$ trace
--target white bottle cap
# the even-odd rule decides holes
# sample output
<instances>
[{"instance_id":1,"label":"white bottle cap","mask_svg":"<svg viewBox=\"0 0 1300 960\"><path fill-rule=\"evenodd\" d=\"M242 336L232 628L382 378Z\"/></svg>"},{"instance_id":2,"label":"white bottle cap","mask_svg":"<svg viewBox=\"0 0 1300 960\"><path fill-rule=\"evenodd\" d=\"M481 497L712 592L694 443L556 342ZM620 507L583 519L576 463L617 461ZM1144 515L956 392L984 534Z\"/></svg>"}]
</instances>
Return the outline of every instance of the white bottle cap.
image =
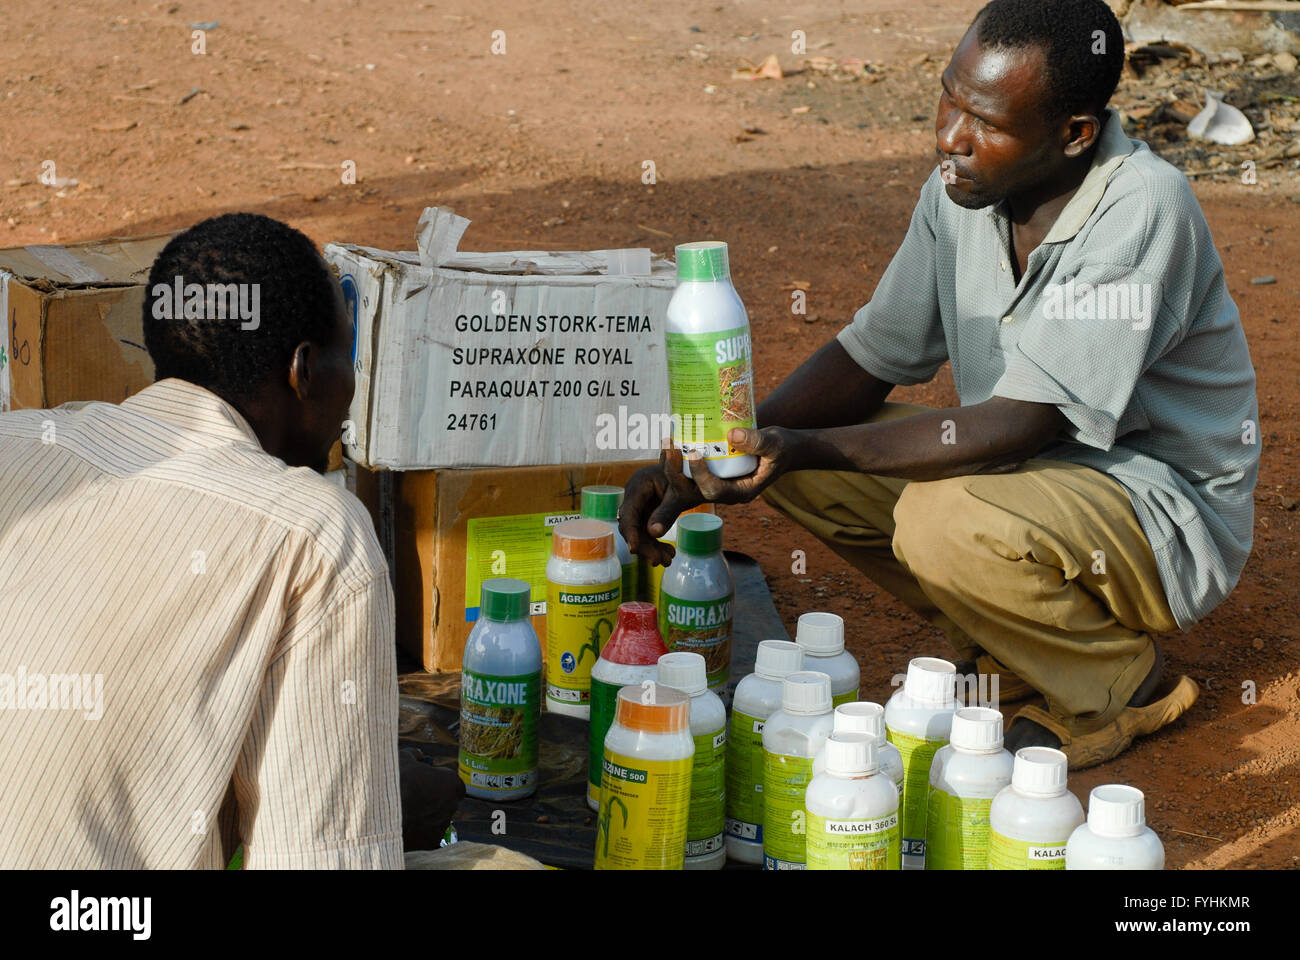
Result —
<instances>
[{"instance_id":1,"label":"white bottle cap","mask_svg":"<svg viewBox=\"0 0 1300 960\"><path fill-rule=\"evenodd\" d=\"M994 753L1001 749L1003 741L1003 717L999 711L989 708L972 707L957 709L953 718L949 743L956 749L972 753Z\"/></svg>"},{"instance_id":2,"label":"white bottle cap","mask_svg":"<svg viewBox=\"0 0 1300 960\"><path fill-rule=\"evenodd\" d=\"M840 616L827 612L811 612L800 615L797 625L796 642L810 653L819 656L834 656L844 651L844 621Z\"/></svg>"},{"instance_id":3,"label":"white bottle cap","mask_svg":"<svg viewBox=\"0 0 1300 960\"><path fill-rule=\"evenodd\" d=\"M1057 749L1045 747L1025 747L1016 752L1013 768L1012 785L1019 793L1039 797L1049 797L1063 794L1066 790L1068 759L1064 753Z\"/></svg>"},{"instance_id":4,"label":"white bottle cap","mask_svg":"<svg viewBox=\"0 0 1300 960\"><path fill-rule=\"evenodd\" d=\"M912 700L934 704L949 704L955 702L955 666L948 661L936 658L914 658L909 663L903 690Z\"/></svg>"},{"instance_id":5,"label":"white bottle cap","mask_svg":"<svg viewBox=\"0 0 1300 960\"><path fill-rule=\"evenodd\" d=\"M876 743L865 733L846 732L834 732L826 741L825 746L826 772L843 777L862 777L877 771Z\"/></svg>"},{"instance_id":6,"label":"white bottle cap","mask_svg":"<svg viewBox=\"0 0 1300 960\"><path fill-rule=\"evenodd\" d=\"M703 656L697 653L685 651L667 653L657 660L657 683L679 691L689 696L693 696L703 693L707 688L706 662Z\"/></svg>"},{"instance_id":7,"label":"white bottle cap","mask_svg":"<svg viewBox=\"0 0 1300 960\"><path fill-rule=\"evenodd\" d=\"M763 678L771 680L782 680L790 674L801 670L803 666L804 650L798 644L788 641L766 640L759 643L756 656L755 673Z\"/></svg>"},{"instance_id":8,"label":"white bottle cap","mask_svg":"<svg viewBox=\"0 0 1300 960\"><path fill-rule=\"evenodd\" d=\"M841 704L835 708L834 721L834 732L854 732L866 734L876 741L885 740L884 708L879 703L860 701Z\"/></svg>"},{"instance_id":9,"label":"white bottle cap","mask_svg":"<svg viewBox=\"0 0 1300 960\"><path fill-rule=\"evenodd\" d=\"M1124 785L1102 785L1093 789L1090 794L1087 818L1089 829L1099 835L1113 837L1126 837L1140 835L1145 827L1144 804L1144 795L1139 789Z\"/></svg>"},{"instance_id":10,"label":"white bottle cap","mask_svg":"<svg viewBox=\"0 0 1300 960\"><path fill-rule=\"evenodd\" d=\"M792 715L818 715L831 712L833 706L830 677L824 673L812 671L799 671L786 676L783 681L782 694L782 712Z\"/></svg>"}]
</instances>

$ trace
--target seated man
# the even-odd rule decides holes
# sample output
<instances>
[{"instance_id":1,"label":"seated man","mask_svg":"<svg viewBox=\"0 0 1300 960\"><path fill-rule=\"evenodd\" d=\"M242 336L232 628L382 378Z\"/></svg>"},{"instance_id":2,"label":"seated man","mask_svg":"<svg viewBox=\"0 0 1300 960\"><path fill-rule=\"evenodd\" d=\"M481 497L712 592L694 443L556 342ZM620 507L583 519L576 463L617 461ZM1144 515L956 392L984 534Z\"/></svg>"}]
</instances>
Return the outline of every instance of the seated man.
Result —
<instances>
[{"instance_id":1,"label":"seated man","mask_svg":"<svg viewBox=\"0 0 1300 960\"><path fill-rule=\"evenodd\" d=\"M221 868L241 842L246 868L401 868L403 849L392 594L385 562L368 516L355 497L321 477L353 395L352 326L337 283L307 237L268 217L236 213L205 221L170 241L152 267L144 305L145 339L160 381L119 404L91 403L0 415L0 739L0 866L7 868ZM453 773L431 785L429 768L415 763L426 796L439 795L447 822L458 795ZM207 296L174 296L195 283Z\"/></svg>"},{"instance_id":2,"label":"seated man","mask_svg":"<svg viewBox=\"0 0 1300 960\"><path fill-rule=\"evenodd\" d=\"M993 0L978 14L944 72L936 126L940 164L923 187L907 235L867 306L768 397L757 412L759 430L731 430L731 446L760 458L751 476L723 481L692 459L694 482L681 476L681 454L674 449L629 481L621 526L631 548L659 563L672 551L655 540L682 510L702 501L747 502L760 494L945 633L966 669L1000 673L1003 702L1042 693L1048 708L1024 707L1007 730L1006 747L1060 746L1076 768L1105 761L1185 712L1198 694L1189 677L1166 684L1155 634L1193 627L1234 589L1249 553L1259 453L1255 380L1245 337L1203 214L1184 176L1122 131L1120 118L1106 107L1120 76L1125 52L1119 24L1103 0ZM936 411L884 402L894 386L926 382L949 360L961 406Z\"/></svg>"}]
</instances>

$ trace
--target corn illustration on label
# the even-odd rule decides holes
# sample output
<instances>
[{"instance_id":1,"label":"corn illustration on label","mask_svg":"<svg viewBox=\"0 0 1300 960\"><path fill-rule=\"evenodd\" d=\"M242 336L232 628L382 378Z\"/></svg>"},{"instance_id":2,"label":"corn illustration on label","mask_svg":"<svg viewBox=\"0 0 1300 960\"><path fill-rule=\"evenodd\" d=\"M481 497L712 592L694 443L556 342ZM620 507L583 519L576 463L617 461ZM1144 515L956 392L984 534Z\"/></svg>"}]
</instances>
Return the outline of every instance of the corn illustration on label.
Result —
<instances>
[{"instance_id":1,"label":"corn illustration on label","mask_svg":"<svg viewBox=\"0 0 1300 960\"><path fill-rule=\"evenodd\" d=\"M686 853L688 857L704 856L722 850L724 846L725 802L725 768L727 732L723 729L693 737L695 748L692 770Z\"/></svg>"},{"instance_id":2,"label":"corn illustration on label","mask_svg":"<svg viewBox=\"0 0 1300 960\"><path fill-rule=\"evenodd\" d=\"M726 753L726 830L729 835L748 841L762 843L764 760L762 741L764 722L739 711L733 710L729 726Z\"/></svg>"},{"instance_id":3,"label":"corn illustration on label","mask_svg":"<svg viewBox=\"0 0 1300 960\"><path fill-rule=\"evenodd\" d=\"M872 819L847 820L827 818L809 813L807 820L807 869L832 870L901 870L899 823L899 815L895 812L885 817Z\"/></svg>"},{"instance_id":4,"label":"corn illustration on label","mask_svg":"<svg viewBox=\"0 0 1300 960\"><path fill-rule=\"evenodd\" d=\"M595 869L644 869L677 870L683 867L689 811L692 761L689 757L677 760L661 761L629 757L606 749L603 756L600 805L597 820Z\"/></svg>"},{"instance_id":5,"label":"corn illustration on label","mask_svg":"<svg viewBox=\"0 0 1300 960\"><path fill-rule=\"evenodd\" d=\"M948 741L941 739L931 739L916 737L887 727L887 740L896 746L901 756L904 771L903 792L900 802L902 855L925 857L926 822L928 811L929 776L934 754Z\"/></svg>"},{"instance_id":6,"label":"corn illustration on label","mask_svg":"<svg viewBox=\"0 0 1300 960\"><path fill-rule=\"evenodd\" d=\"M1061 839L1059 843L1029 842L1007 837L994 830L990 830L988 870L1064 870L1067 838Z\"/></svg>"},{"instance_id":7,"label":"corn illustration on label","mask_svg":"<svg viewBox=\"0 0 1300 960\"><path fill-rule=\"evenodd\" d=\"M685 651L697 653L705 658L707 683L712 690L725 686L729 675L731 654L733 593L715 600L703 601L681 600L661 589L659 607L659 625L665 644L670 651Z\"/></svg>"},{"instance_id":8,"label":"corn illustration on label","mask_svg":"<svg viewBox=\"0 0 1300 960\"><path fill-rule=\"evenodd\" d=\"M763 834L764 856L764 869L804 869L806 860L806 811L804 802L807 785L812 776L812 759L765 751L764 776L764 829Z\"/></svg>"},{"instance_id":9,"label":"corn illustration on label","mask_svg":"<svg viewBox=\"0 0 1300 960\"><path fill-rule=\"evenodd\" d=\"M547 582L547 700L567 704L590 704L590 673L615 626L621 595L621 579L602 584L576 586Z\"/></svg>"},{"instance_id":10,"label":"corn illustration on label","mask_svg":"<svg viewBox=\"0 0 1300 960\"><path fill-rule=\"evenodd\" d=\"M505 677L464 670L462 676L460 723L459 776L464 783L488 790L511 791L534 784L537 775L538 757L538 721L541 680L539 673Z\"/></svg>"},{"instance_id":11,"label":"corn illustration on label","mask_svg":"<svg viewBox=\"0 0 1300 960\"><path fill-rule=\"evenodd\" d=\"M931 787L929 794L926 832L925 867L929 870L987 870L990 835L990 819L991 798L965 798Z\"/></svg>"},{"instance_id":12,"label":"corn illustration on label","mask_svg":"<svg viewBox=\"0 0 1300 960\"><path fill-rule=\"evenodd\" d=\"M669 377L672 415L681 417L684 435L678 445L685 454L696 449L709 459L726 457L734 453L727 439L727 431L733 427L750 428L755 425L751 341L748 327L694 334L666 333L666 358Z\"/></svg>"}]
</instances>

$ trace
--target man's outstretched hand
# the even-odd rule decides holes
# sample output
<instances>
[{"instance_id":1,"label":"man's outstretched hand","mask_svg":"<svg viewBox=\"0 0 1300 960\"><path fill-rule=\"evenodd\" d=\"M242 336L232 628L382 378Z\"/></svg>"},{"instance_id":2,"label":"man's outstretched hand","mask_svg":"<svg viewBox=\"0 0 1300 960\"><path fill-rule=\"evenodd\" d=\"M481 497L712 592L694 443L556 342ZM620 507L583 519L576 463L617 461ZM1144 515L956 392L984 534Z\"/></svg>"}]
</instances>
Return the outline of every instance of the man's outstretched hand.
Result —
<instances>
[{"instance_id":1,"label":"man's outstretched hand","mask_svg":"<svg viewBox=\"0 0 1300 960\"><path fill-rule=\"evenodd\" d=\"M731 504L749 502L790 468L794 450L793 433L779 426L759 429L732 428L728 438L735 451L756 455L760 462L753 473L733 480L720 478L711 473L704 457L693 455L690 460L692 477L684 475L682 451L666 440L658 464L640 468L627 482L620 512L620 530L630 550L657 565L668 565L675 553L674 548L658 541L681 513L706 501Z\"/></svg>"}]
</instances>

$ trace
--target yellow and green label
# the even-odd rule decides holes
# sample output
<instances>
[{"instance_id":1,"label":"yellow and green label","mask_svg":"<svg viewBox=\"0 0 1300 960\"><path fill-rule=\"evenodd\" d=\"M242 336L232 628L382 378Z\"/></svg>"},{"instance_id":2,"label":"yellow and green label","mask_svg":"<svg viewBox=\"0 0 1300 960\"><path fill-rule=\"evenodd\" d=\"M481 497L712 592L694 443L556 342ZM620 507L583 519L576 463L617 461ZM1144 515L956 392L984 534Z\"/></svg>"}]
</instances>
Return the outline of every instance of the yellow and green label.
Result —
<instances>
[{"instance_id":1,"label":"yellow and green label","mask_svg":"<svg viewBox=\"0 0 1300 960\"><path fill-rule=\"evenodd\" d=\"M764 869L804 869L806 860L806 821L805 792L812 775L812 759L764 751L763 829Z\"/></svg>"},{"instance_id":2,"label":"yellow and green label","mask_svg":"<svg viewBox=\"0 0 1300 960\"><path fill-rule=\"evenodd\" d=\"M631 757L607 750L603 753L601 795L597 823L595 869L645 869L674 870L683 869L690 801L692 759L657 761Z\"/></svg>"},{"instance_id":3,"label":"yellow and green label","mask_svg":"<svg viewBox=\"0 0 1300 960\"><path fill-rule=\"evenodd\" d=\"M576 586L547 582L547 700L567 704L590 704L590 673L615 625L621 594L621 581L615 580L605 584Z\"/></svg>"},{"instance_id":4,"label":"yellow and green label","mask_svg":"<svg viewBox=\"0 0 1300 960\"><path fill-rule=\"evenodd\" d=\"M727 431L733 427L750 428L755 425L751 341L748 327L693 334L666 333L666 352L671 398L671 414L681 417L683 443L678 444L684 451L699 450L708 460L726 457L734 452L727 439Z\"/></svg>"},{"instance_id":5,"label":"yellow and green label","mask_svg":"<svg viewBox=\"0 0 1300 960\"><path fill-rule=\"evenodd\" d=\"M988 860L988 870L1065 870L1066 837L1058 843L1028 842L1007 837L990 828Z\"/></svg>"},{"instance_id":6,"label":"yellow and green label","mask_svg":"<svg viewBox=\"0 0 1300 960\"><path fill-rule=\"evenodd\" d=\"M705 658L707 683L712 690L726 685L730 668L733 594L711 601L692 601L679 599L661 590L659 606L659 626L665 644L670 651L687 651L697 653Z\"/></svg>"},{"instance_id":7,"label":"yellow and green label","mask_svg":"<svg viewBox=\"0 0 1300 960\"><path fill-rule=\"evenodd\" d=\"M991 798L964 798L930 787L926 829L925 870L986 870L988 862Z\"/></svg>"},{"instance_id":8,"label":"yellow and green label","mask_svg":"<svg viewBox=\"0 0 1300 960\"><path fill-rule=\"evenodd\" d=\"M900 843L899 818L896 811L886 817L854 820L832 819L808 813L807 820L807 870L900 870Z\"/></svg>"},{"instance_id":9,"label":"yellow and green label","mask_svg":"<svg viewBox=\"0 0 1300 960\"><path fill-rule=\"evenodd\" d=\"M857 702L859 695L859 687L852 690L832 697L832 708L837 707L842 704L847 703Z\"/></svg>"},{"instance_id":10,"label":"yellow and green label","mask_svg":"<svg viewBox=\"0 0 1300 960\"><path fill-rule=\"evenodd\" d=\"M928 809L929 776L934 754L948 742L944 739L930 739L918 737L887 728L887 740L895 745L900 753L904 769L903 792L900 803L902 855L925 857L926 822Z\"/></svg>"},{"instance_id":11,"label":"yellow and green label","mask_svg":"<svg viewBox=\"0 0 1300 960\"><path fill-rule=\"evenodd\" d=\"M538 762L538 724L540 709L541 673L504 677L464 670L462 675L458 771L464 784L490 791L513 791L536 783Z\"/></svg>"},{"instance_id":12,"label":"yellow and green label","mask_svg":"<svg viewBox=\"0 0 1300 960\"><path fill-rule=\"evenodd\" d=\"M686 857L701 857L723 850L724 845L727 732L724 728L713 733L694 736L695 753L693 760L686 852Z\"/></svg>"},{"instance_id":13,"label":"yellow and green label","mask_svg":"<svg viewBox=\"0 0 1300 960\"><path fill-rule=\"evenodd\" d=\"M465 560L465 620L470 623L478 619L482 580L494 577L510 577L528 582L531 586L530 600L537 606L533 613L541 613L540 605L547 599L546 567L552 551L552 531L558 523L580 517L580 514L533 513L518 515L471 518L467 521Z\"/></svg>"},{"instance_id":14,"label":"yellow and green label","mask_svg":"<svg viewBox=\"0 0 1300 960\"><path fill-rule=\"evenodd\" d=\"M605 737L613 723L616 708L617 696L620 686L598 680L593 677L590 681L589 747L588 798L599 802L599 796Z\"/></svg>"},{"instance_id":15,"label":"yellow and green label","mask_svg":"<svg viewBox=\"0 0 1300 960\"><path fill-rule=\"evenodd\" d=\"M726 830L729 835L748 841L763 843L763 810L764 754L762 745L763 721L733 709L730 720L726 750Z\"/></svg>"}]
</instances>

